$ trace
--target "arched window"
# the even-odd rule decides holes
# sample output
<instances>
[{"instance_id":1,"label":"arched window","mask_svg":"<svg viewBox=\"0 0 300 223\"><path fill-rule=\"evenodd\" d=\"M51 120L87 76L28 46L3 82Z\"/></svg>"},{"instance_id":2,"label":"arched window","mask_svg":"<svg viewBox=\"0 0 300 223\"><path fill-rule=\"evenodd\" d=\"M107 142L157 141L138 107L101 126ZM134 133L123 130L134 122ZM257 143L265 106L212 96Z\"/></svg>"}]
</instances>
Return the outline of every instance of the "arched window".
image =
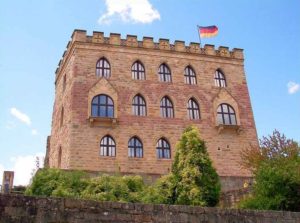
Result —
<instances>
[{"instance_id":1,"label":"arched window","mask_svg":"<svg viewBox=\"0 0 300 223\"><path fill-rule=\"evenodd\" d=\"M196 77L196 75L193 69L189 66L187 66L184 71L185 81L186 84L194 85L197 84Z\"/></svg>"},{"instance_id":2,"label":"arched window","mask_svg":"<svg viewBox=\"0 0 300 223\"><path fill-rule=\"evenodd\" d=\"M58 164L57 168L61 168L61 164L62 154L62 147L60 146L58 150Z\"/></svg>"},{"instance_id":3,"label":"arched window","mask_svg":"<svg viewBox=\"0 0 300 223\"><path fill-rule=\"evenodd\" d=\"M110 65L108 61L104 58L100 58L102 59L99 59L96 65L96 76L98 77L102 77L109 78L110 76Z\"/></svg>"},{"instance_id":4,"label":"arched window","mask_svg":"<svg viewBox=\"0 0 300 223\"><path fill-rule=\"evenodd\" d=\"M111 136L107 135L105 136L101 139L100 146L100 155L103 156L116 156L116 145L114 140Z\"/></svg>"},{"instance_id":5,"label":"arched window","mask_svg":"<svg viewBox=\"0 0 300 223\"><path fill-rule=\"evenodd\" d=\"M162 82L172 82L171 76L171 72L167 65L165 64L161 64L159 68L159 80Z\"/></svg>"},{"instance_id":6,"label":"arched window","mask_svg":"<svg viewBox=\"0 0 300 223\"><path fill-rule=\"evenodd\" d=\"M225 87L227 86L226 83L225 75L218 69L217 71L216 69L215 75L215 79L214 77L215 81L215 86L220 87Z\"/></svg>"},{"instance_id":7,"label":"arched window","mask_svg":"<svg viewBox=\"0 0 300 223\"><path fill-rule=\"evenodd\" d=\"M129 140L128 145L128 155L129 157L133 157L142 158L143 156L143 145L141 141L136 137L133 137Z\"/></svg>"},{"instance_id":8,"label":"arched window","mask_svg":"<svg viewBox=\"0 0 300 223\"><path fill-rule=\"evenodd\" d=\"M140 95L139 94L137 95L133 98L132 105L133 114L139 116L146 116L146 104L144 98Z\"/></svg>"},{"instance_id":9,"label":"arched window","mask_svg":"<svg viewBox=\"0 0 300 223\"><path fill-rule=\"evenodd\" d=\"M145 69L141 62L137 61L132 65L131 72L132 70L132 79L141 80L145 80Z\"/></svg>"},{"instance_id":10,"label":"arched window","mask_svg":"<svg viewBox=\"0 0 300 223\"><path fill-rule=\"evenodd\" d=\"M237 124L235 111L234 110L230 105L223 103L224 104L220 104L217 109L217 120L218 124L231 125L235 125Z\"/></svg>"},{"instance_id":11,"label":"arched window","mask_svg":"<svg viewBox=\"0 0 300 223\"><path fill-rule=\"evenodd\" d=\"M159 139L156 145L156 148L157 158L170 159L171 157L170 146L168 142L164 138L160 138L162 139Z\"/></svg>"},{"instance_id":12,"label":"arched window","mask_svg":"<svg viewBox=\"0 0 300 223\"><path fill-rule=\"evenodd\" d=\"M161 117L168 118L173 118L174 116L173 104L172 103L170 99L166 96L164 97L163 97L160 103L160 111Z\"/></svg>"},{"instance_id":13,"label":"arched window","mask_svg":"<svg viewBox=\"0 0 300 223\"><path fill-rule=\"evenodd\" d=\"M188 115L190 119L200 119L200 115L199 106L197 102L192 97L188 102L187 108L188 112Z\"/></svg>"},{"instance_id":14,"label":"arched window","mask_svg":"<svg viewBox=\"0 0 300 223\"><path fill-rule=\"evenodd\" d=\"M114 105L113 100L108 96L103 94L95 96L92 100L92 103L91 108L92 106L91 112L91 116L94 117L114 117Z\"/></svg>"}]
</instances>

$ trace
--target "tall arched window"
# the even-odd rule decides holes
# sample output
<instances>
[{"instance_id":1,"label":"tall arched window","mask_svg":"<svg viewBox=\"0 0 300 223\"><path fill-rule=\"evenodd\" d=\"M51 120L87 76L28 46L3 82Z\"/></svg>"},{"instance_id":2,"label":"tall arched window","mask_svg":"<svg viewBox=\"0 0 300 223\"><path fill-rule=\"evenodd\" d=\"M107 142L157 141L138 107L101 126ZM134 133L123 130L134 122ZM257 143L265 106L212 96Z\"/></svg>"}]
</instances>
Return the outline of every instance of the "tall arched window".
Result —
<instances>
[{"instance_id":1,"label":"tall arched window","mask_svg":"<svg viewBox=\"0 0 300 223\"><path fill-rule=\"evenodd\" d=\"M188 113L189 118L192 119L200 119L200 111L198 103L192 98L190 99L189 99L187 107Z\"/></svg>"},{"instance_id":2,"label":"tall arched window","mask_svg":"<svg viewBox=\"0 0 300 223\"><path fill-rule=\"evenodd\" d=\"M91 109L91 116L94 117L114 117L114 105L113 100L108 96L103 94L95 96L92 100Z\"/></svg>"},{"instance_id":3,"label":"tall arched window","mask_svg":"<svg viewBox=\"0 0 300 223\"><path fill-rule=\"evenodd\" d=\"M159 72L158 70L159 76L159 80L162 82L172 82L171 73L170 69L169 68L166 64L161 64L159 68Z\"/></svg>"},{"instance_id":4,"label":"tall arched window","mask_svg":"<svg viewBox=\"0 0 300 223\"><path fill-rule=\"evenodd\" d=\"M225 75L218 69L217 71L216 69L215 75L215 79L214 77L215 81L215 86L220 87L225 87L227 86L226 83Z\"/></svg>"},{"instance_id":5,"label":"tall arched window","mask_svg":"<svg viewBox=\"0 0 300 223\"><path fill-rule=\"evenodd\" d=\"M185 81L186 84L194 85L197 84L196 77L196 75L193 69L189 66L187 66L184 71Z\"/></svg>"},{"instance_id":6,"label":"tall arched window","mask_svg":"<svg viewBox=\"0 0 300 223\"><path fill-rule=\"evenodd\" d=\"M144 99L141 95L137 94L139 95L137 95L133 98L132 105L132 110L134 115L141 116L146 116L146 103Z\"/></svg>"},{"instance_id":7,"label":"tall arched window","mask_svg":"<svg viewBox=\"0 0 300 223\"><path fill-rule=\"evenodd\" d=\"M141 141L136 137L133 137L129 140L128 145L128 155L129 157L133 157L142 158L143 156L143 145Z\"/></svg>"},{"instance_id":8,"label":"tall arched window","mask_svg":"<svg viewBox=\"0 0 300 223\"><path fill-rule=\"evenodd\" d=\"M145 80L145 69L141 62L137 61L132 65L131 72L132 70L132 78L138 80Z\"/></svg>"},{"instance_id":9,"label":"tall arched window","mask_svg":"<svg viewBox=\"0 0 300 223\"><path fill-rule=\"evenodd\" d=\"M103 137L100 142L100 155L103 156L116 156L116 145L114 140L111 136L107 135Z\"/></svg>"},{"instance_id":10,"label":"tall arched window","mask_svg":"<svg viewBox=\"0 0 300 223\"><path fill-rule=\"evenodd\" d=\"M162 138L160 139L159 139L156 145L156 148L157 158L170 159L171 157L170 145L169 144L167 140L163 138Z\"/></svg>"},{"instance_id":11,"label":"tall arched window","mask_svg":"<svg viewBox=\"0 0 300 223\"><path fill-rule=\"evenodd\" d=\"M168 118L173 118L174 116L173 104L172 103L170 99L166 96L164 97L163 97L160 103L160 111L161 117Z\"/></svg>"},{"instance_id":12,"label":"tall arched window","mask_svg":"<svg viewBox=\"0 0 300 223\"><path fill-rule=\"evenodd\" d=\"M102 58L98 60L96 66L96 76L98 77L102 77L109 78L110 76L110 65L108 61L104 58Z\"/></svg>"},{"instance_id":13,"label":"tall arched window","mask_svg":"<svg viewBox=\"0 0 300 223\"><path fill-rule=\"evenodd\" d=\"M228 104L222 103L224 104L220 104L217 109L217 120L218 124L231 125L237 125L236 116L234 109Z\"/></svg>"}]
</instances>

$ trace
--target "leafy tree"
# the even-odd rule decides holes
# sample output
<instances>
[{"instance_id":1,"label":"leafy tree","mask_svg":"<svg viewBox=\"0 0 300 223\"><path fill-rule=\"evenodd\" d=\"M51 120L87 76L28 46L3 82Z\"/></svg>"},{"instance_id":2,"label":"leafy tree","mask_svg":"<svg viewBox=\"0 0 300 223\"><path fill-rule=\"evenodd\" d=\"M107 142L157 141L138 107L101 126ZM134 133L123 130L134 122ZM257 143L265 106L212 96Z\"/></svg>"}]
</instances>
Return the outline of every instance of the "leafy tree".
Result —
<instances>
[{"instance_id":1,"label":"leafy tree","mask_svg":"<svg viewBox=\"0 0 300 223\"><path fill-rule=\"evenodd\" d=\"M252 147L242 152L242 158L245 162L243 166L253 171L255 182L251 196L242 201L239 205L243 208L264 209L281 210L300 211L300 147L295 141L288 139L282 134L275 130L272 135L261 139L259 148Z\"/></svg>"},{"instance_id":2,"label":"leafy tree","mask_svg":"<svg viewBox=\"0 0 300 223\"><path fill-rule=\"evenodd\" d=\"M195 127L189 127L184 132L179 142L176 147L176 152L171 173L158 181L152 188L148 188L151 194L145 202L175 204L194 205L207 206L214 206L218 203L220 194L220 181L215 169L213 167L206 148L204 141L200 139L198 129Z\"/></svg>"}]
</instances>

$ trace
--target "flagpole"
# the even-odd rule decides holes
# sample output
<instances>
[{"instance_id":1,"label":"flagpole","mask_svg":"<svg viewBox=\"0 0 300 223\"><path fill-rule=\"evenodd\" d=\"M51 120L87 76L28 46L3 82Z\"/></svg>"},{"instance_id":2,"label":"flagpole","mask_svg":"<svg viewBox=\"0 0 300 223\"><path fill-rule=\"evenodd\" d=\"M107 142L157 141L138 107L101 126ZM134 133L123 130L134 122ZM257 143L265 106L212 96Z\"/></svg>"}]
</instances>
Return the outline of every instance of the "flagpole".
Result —
<instances>
[{"instance_id":1,"label":"flagpole","mask_svg":"<svg viewBox=\"0 0 300 223\"><path fill-rule=\"evenodd\" d=\"M199 38L200 46L201 48L201 41L200 30L200 26L197 25L197 29Z\"/></svg>"}]
</instances>

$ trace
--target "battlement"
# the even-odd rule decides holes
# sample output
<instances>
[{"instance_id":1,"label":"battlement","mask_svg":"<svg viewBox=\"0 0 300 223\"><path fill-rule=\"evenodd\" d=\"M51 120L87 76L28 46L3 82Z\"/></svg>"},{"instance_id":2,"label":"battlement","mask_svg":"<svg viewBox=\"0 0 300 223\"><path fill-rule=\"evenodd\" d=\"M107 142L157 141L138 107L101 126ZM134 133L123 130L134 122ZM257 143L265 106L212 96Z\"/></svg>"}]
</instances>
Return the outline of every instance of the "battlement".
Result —
<instances>
[{"instance_id":1,"label":"battlement","mask_svg":"<svg viewBox=\"0 0 300 223\"><path fill-rule=\"evenodd\" d=\"M65 63L67 53L73 44L73 43L77 42L97 44L104 44L116 46L127 47L150 49L167 51L171 51L211 56L236 59L243 60L244 58L243 53L243 49L234 48L230 51L228 47L221 46L216 50L214 45L206 44L202 48L199 43L192 42L188 45L185 44L185 41L176 40L173 44L167 39L160 38L158 42L154 42L153 37L143 37L142 41L139 41L135 35L127 35L125 40L121 38L121 34L117 33L110 33L110 37L105 37L103 32L98 32L94 31L92 36L87 35L86 30L81 30L75 29L68 44L66 49L63 54L55 73L58 74L61 68L61 65Z\"/></svg>"}]
</instances>

